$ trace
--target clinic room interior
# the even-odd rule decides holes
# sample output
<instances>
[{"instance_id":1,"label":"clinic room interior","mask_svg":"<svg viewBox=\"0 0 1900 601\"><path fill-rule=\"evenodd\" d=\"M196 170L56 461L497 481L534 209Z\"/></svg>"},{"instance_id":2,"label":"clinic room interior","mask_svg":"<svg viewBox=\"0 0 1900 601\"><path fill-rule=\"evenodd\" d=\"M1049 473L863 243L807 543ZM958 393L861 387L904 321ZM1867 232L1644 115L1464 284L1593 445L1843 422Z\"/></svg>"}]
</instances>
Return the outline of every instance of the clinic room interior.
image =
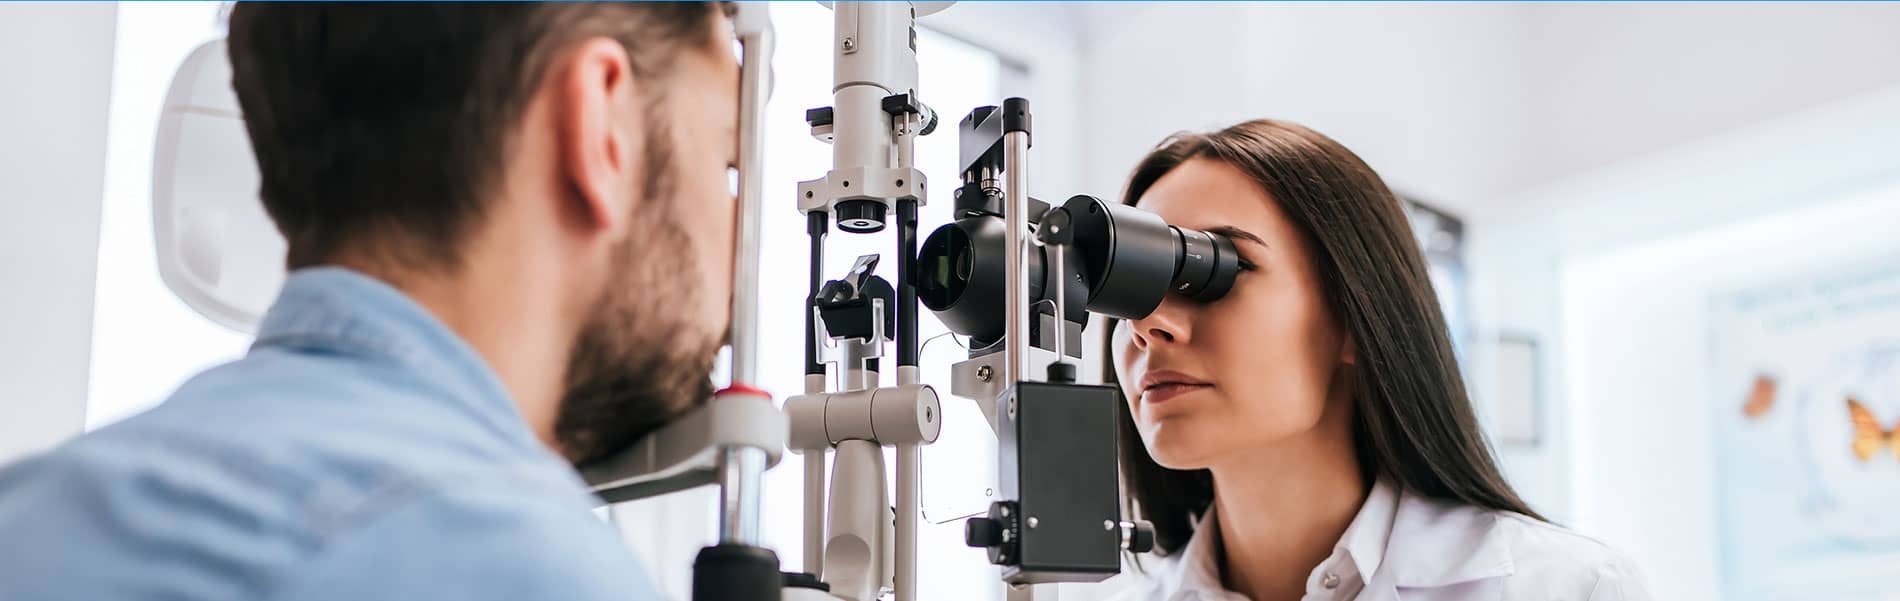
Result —
<instances>
[{"instance_id":1,"label":"clinic room interior","mask_svg":"<svg viewBox=\"0 0 1900 601\"><path fill-rule=\"evenodd\" d=\"M624 547L642 599L1650 599L1758 601L1891 599L1900 567L1900 139L1900 3L1535 3L725 2L707 54L649 72L643 55L597 37L553 58L549 86L481 130L577 144L533 158L587 182L555 189L635 250L601 276L639 297L612 327L684 323L671 337L706 336L708 373L632 348L620 377L689 387L694 395L635 435L602 434L568 414L539 425L511 368L497 367L521 441L556 441L570 425L619 447L535 447L577 512ZM246 118L260 106L318 107L244 89L292 51L272 52L264 9L216 2L0 3L0 467L0 599L272 598L178 586L225 573L190 565L252 548L232 534L98 526L100 520L214 519L231 482L89 440L167 435L178 452L227 440L204 378L319 378L280 356L327 366L282 330L330 295L413 290L291 253L280 230L286 150L261 173L250 140L297 117ZM693 118L703 112L727 120L667 160L626 163L686 174L632 190L689 190L695 148L719 146L735 226L720 243L703 227L641 225L650 197L623 222L585 176L663 138L605 128L605 154L585 150L594 119ZM321 564L343 581L436 570L505 585L509 572L391 551L374 562ZM700 108L644 112L574 102L574 120L533 128L617 74ZM81 451L102 465L88 477L156 477L185 496L95 499L118 488L44 488ZM255 385L234 420L303 421L301 391ZM492 290L522 302L512 330L441 313L434 335L522 330L537 304L524 283ZM433 289L321 309L360 312L461 305ZM544 559L579 574L610 558L546 531ZM348 372L427 385L452 373L410 366ZM326 15L331 28L397 8L368 3ZM525 172L492 160L473 191ZM688 72L703 64L724 69L703 97ZM524 598L595 598L523 583ZM701 225L716 217L688 207L663 218ZM466 256L442 273L486 273ZM107 534L66 540L54 525Z\"/></svg>"}]
</instances>

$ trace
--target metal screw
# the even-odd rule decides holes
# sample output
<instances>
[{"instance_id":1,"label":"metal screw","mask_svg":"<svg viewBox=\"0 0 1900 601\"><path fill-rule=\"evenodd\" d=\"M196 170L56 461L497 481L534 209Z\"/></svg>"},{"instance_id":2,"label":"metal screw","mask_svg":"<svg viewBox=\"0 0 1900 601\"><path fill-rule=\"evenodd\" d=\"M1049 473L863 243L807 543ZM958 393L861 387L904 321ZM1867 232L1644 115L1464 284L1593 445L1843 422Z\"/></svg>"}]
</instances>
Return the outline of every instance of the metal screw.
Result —
<instances>
[{"instance_id":1,"label":"metal screw","mask_svg":"<svg viewBox=\"0 0 1900 601\"><path fill-rule=\"evenodd\" d=\"M986 364L979 367L976 373L978 379L982 382L986 383L991 382L993 375L993 370L991 366Z\"/></svg>"},{"instance_id":2,"label":"metal screw","mask_svg":"<svg viewBox=\"0 0 1900 601\"><path fill-rule=\"evenodd\" d=\"M856 46L854 38L846 37L842 43L842 49L847 52L854 51Z\"/></svg>"},{"instance_id":3,"label":"metal screw","mask_svg":"<svg viewBox=\"0 0 1900 601\"><path fill-rule=\"evenodd\" d=\"M1115 520L1105 520L1104 523L1105 530L1109 530L1111 531L1115 529L1116 525Z\"/></svg>"},{"instance_id":4,"label":"metal screw","mask_svg":"<svg viewBox=\"0 0 1900 601\"><path fill-rule=\"evenodd\" d=\"M1028 528L1034 529L1038 526L1039 522L1038 518L1034 516L1028 517L1026 522Z\"/></svg>"},{"instance_id":5,"label":"metal screw","mask_svg":"<svg viewBox=\"0 0 1900 601\"><path fill-rule=\"evenodd\" d=\"M1001 517L1008 517L1010 513L1008 506L999 507L999 513Z\"/></svg>"}]
</instances>

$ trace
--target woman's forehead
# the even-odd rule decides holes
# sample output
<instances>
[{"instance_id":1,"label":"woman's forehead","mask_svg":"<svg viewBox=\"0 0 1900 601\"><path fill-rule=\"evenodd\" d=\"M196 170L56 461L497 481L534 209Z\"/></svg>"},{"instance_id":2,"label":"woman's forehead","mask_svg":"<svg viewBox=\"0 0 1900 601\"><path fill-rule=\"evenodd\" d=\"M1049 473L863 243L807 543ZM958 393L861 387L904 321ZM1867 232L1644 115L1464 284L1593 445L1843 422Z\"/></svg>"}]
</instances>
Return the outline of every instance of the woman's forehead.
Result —
<instances>
[{"instance_id":1,"label":"woman's forehead","mask_svg":"<svg viewBox=\"0 0 1900 601\"><path fill-rule=\"evenodd\" d=\"M1158 214L1171 225L1196 229L1206 229L1223 225L1260 226L1272 218L1271 203L1258 184L1238 169L1226 163L1210 159L1200 158L1187 161L1164 175L1145 191L1138 202L1140 207Z\"/></svg>"}]
</instances>

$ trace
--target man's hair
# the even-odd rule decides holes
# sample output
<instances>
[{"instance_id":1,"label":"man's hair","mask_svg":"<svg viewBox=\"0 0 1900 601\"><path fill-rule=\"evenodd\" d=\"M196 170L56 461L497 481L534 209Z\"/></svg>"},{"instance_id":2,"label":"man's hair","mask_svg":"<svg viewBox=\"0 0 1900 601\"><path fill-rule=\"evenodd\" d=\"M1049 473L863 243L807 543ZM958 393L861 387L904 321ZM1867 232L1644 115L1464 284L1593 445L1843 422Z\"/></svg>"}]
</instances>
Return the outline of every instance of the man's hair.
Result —
<instances>
[{"instance_id":1,"label":"man's hair","mask_svg":"<svg viewBox=\"0 0 1900 601\"><path fill-rule=\"evenodd\" d=\"M711 3L480 3L402 4L240 4L231 12L228 42L233 81L260 170L262 203L288 242L287 264L292 269L326 262L345 245L369 244L364 249L407 266L457 264L457 245L494 195L513 132L530 100L558 56L586 39L607 36L627 48L635 79L663 82L682 49L716 48L711 20L722 8ZM650 83L643 90L650 110L665 86Z\"/></svg>"}]
</instances>

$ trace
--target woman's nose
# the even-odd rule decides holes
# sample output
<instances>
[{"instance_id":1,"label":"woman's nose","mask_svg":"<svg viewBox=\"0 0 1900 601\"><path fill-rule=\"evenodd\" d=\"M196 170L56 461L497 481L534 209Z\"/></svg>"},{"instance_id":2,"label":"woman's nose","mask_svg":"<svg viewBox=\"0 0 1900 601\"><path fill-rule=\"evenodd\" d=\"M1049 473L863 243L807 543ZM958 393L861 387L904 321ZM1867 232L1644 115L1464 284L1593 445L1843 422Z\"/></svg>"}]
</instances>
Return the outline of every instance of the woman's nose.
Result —
<instances>
[{"instance_id":1,"label":"woman's nose","mask_svg":"<svg viewBox=\"0 0 1900 601\"><path fill-rule=\"evenodd\" d=\"M1187 341L1189 333L1188 320L1181 300L1170 294L1150 315L1131 323L1136 348L1146 349L1153 345L1183 343Z\"/></svg>"}]
</instances>

